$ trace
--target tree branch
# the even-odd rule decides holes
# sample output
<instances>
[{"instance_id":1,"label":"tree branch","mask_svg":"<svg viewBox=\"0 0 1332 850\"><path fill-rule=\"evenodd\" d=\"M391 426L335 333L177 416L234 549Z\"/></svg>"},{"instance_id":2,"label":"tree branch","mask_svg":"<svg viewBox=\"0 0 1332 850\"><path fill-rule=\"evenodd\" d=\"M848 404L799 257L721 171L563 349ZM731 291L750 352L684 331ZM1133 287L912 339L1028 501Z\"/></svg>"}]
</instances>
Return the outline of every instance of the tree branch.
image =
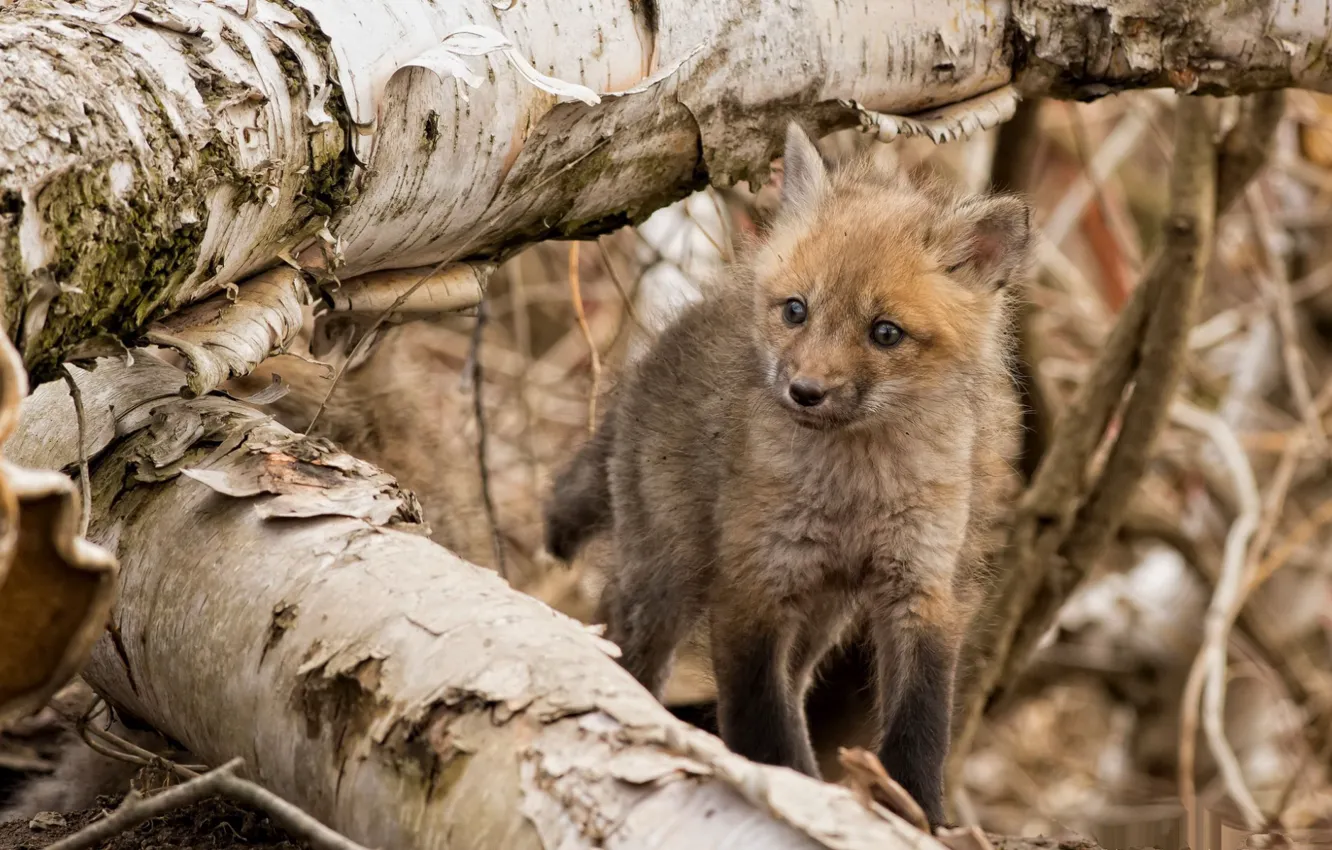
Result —
<instances>
[{"instance_id":1,"label":"tree branch","mask_svg":"<svg viewBox=\"0 0 1332 850\"><path fill-rule=\"evenodd\" d=\"M576 7L517 4L503 13L505 37L462 6L419 0L328 0L315 14L276 9L242 18L225 4L159 0L150 19L120 22L76 4L19 4L7 9L0 31L12 92L1 119L14 129L0 144L0 315L36 380L50 379L72 350L109 334L132 344L155 322L318 243L344 258L343 277L466 259L497 260L535 240L587 238L635 221L707 184L764 178L788 118L799 117L821 132L853 126L868 115L855 98L883 113L902 113L937 137L961 136L993 121L1018 87L1025 96L1091 97L1148 86L1230 93L1288 86L1329 87L1332 69L1307 60L1332 33L1318 27L1274 32L1272 21L1297 20L1297 0L1156 3L1147 13L1130 1L1027 0L1010 4L889 2L872 8L824 3L777 5L758 18L724 5L704 15L688 0L659 0L627 15L616 0L592 0ZM86 207L117 211L114 215L78 215ZM1238 36L1260 29L1273 37L1257 41ZM464 93L475 106L458 111Z\"/></svg>"},{"instance_id":2,"label":"tree branch","mask_svg":"<svg viewBox=\"0 0 1332 850\"><path fill-rule=\"evenodd\" d=\"M1210 104L1200 99L1181 99L1176 118L1176 151L1171 190L1171 213L1165 225L1163 245L1122 313L1093 372L1060 422L1051 446L1020 506L1001 568L1002 582L995 596L993 632L976 633L968 646L965 668L969 675L961 694L951 772L955 780L987 706L1000 701L1040 637L1049 628L1063 602L1116 533L1150 455L1151 446L1164 421L1182 369L1187 339L1210 251L1216 204L1215 184L1217 164ZM1088 464L1130 382L1133 388L1102 473L1087 483Z\"/></svg>"}]
</instances>

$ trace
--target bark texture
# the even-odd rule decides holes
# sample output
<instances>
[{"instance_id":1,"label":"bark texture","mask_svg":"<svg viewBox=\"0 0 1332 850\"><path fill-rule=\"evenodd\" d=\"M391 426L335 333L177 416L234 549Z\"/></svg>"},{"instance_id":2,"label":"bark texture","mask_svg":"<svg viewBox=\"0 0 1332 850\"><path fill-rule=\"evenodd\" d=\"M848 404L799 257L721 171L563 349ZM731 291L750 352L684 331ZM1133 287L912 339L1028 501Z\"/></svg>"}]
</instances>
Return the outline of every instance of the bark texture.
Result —
<instances>
[{"instance_id":1,"label":"bark texture","mask_svg":"<svg viewBox=\"0 0 1332 850\"><path fill-rule=\"evenodd\" d=\"M848 791L789 771L752 764L726 750L720 741L675 719L608 656L609 647L580 624L513 590L492 572L470 565L425 539L415 501L382 472L318 442L294 435L243 405L215 396L182 400L185 373L141 353L132 368L108 359L78 377L90 421L95 517L90 536L121 556L120 602L84 676L115 703L166 731L213 765L242 756L253 778L367 847L574 848L812 847L940 850L941 845L880 808L868 808ZM30 397L6 455L32 465L62 468L78 447L66 385L51 382Z\"/></svg>"},{"instance_id":2,"label":"bark texture","mask_svg":"<svg viewBox=\"0 0 1332 850\"><path fill-rule=\"evenodd\" d=\"M764 176L784 124L793 115L823 131L860 122L883 138L912 131L947 139L1011 115L1011 82L1026 94L1086 98L1146 85L1216 93L1285 86L1327 88L1332 78L1324 59L1332 0L1169 0L1048 0L774 4L697 3L692 0L591 0L585 3L398 0L161 0L150 5L103 0L56 2L0 6L0 318L39 381L102 334L131 339L153 321L291 256L339 265L343 277L467 258L494 259L532 240L592 235L635 220L703 185Z\"/></svg>"}]
</instances>

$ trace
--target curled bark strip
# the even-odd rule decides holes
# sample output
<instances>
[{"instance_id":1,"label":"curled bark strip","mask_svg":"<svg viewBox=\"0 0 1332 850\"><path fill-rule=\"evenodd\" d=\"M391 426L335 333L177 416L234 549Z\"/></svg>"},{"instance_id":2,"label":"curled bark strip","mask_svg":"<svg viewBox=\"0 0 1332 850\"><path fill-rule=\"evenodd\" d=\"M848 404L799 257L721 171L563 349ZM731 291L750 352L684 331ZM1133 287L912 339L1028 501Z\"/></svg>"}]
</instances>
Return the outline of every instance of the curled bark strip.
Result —
<instances>
[{"instance_id":1,"label":"curled bark strip","mask_svg":"<svg viewBox=\"0 0 1332 850\"><path fill-rule=\"evenodd\" d=\"M83 508L80 492L69 478L58 472L23 468L0 457L0 727L41 708L82 666L103 629L115 597L116 562L109 553L80 537L80 520ZM0 337L0 442L15 429L22 399L26 394L26 378L18 352L6 339Z\"/></svg>"},{"instance_id":2,"label":"curled bark strip","mask_svg":"<svg viewBox=\"0 0 1332 850\"><path fill-rule=\"evenodd\" d=\"M257 509L281 497L269 491L231 497L162 465L153 481L133 485L147 457L195 459L190 468L223 469L284 442L283 454L305 460L299 485L363 488L373 500L393 490L372 469L267 422L255 424L253 411L222 397L159 400L162 389L180 383L168 365L142 356L133 368L108 360L80 378L85 398L107 392L98 385L139 387L159 415L144 415L140 398L117 398L119 441L103 448L94 465L94 536L113 544L122 557L122 602L115 613L118 641L102 640L84 674L108 700L170 734L207 763L242 756L258 783L365 846L483 848L688 848L712 846L862 850L941 850L941 845L887 811L866 809L852 792L787 770L754 764L728 751L719 740L676 719L611 658L606 645L581 624L510 588L494 572L470 565L424 538L402 510L392 519L322 515L273 520ZM25 404L22 428L74 429L67 392L54 382ZM26 442L25 462L62 466L77 439ZM179 439L172 421L193 420L194 441ZM136 369L154 373L152 380L130 378Z\"/></svg>"},{"instance_id":3,"label":"curled bark strip","mask_svg":"<svg viewBox=\"0 0 1332 850\"><path fill-rule=\"evenodd\" d=\"M867 109L852 100L842 103L856 112L863 130L874 133L879 141L889 142L899 137L926 136L937 144L965 139L996 126L1012 118L1020 100L1017 90L1010 84L956 103L908 116L886 114Z\"/></svg>"},{"instance_id":4,"label":"curled bark strip","mask_svg":"<svg viewBox=\"0 0 1332 850\"><path fill-rule=\"evenodd\" d=\"M221 494L237 498L270 495L274 497L256 505L256 512L263 518L333 516L359 517L377 525L420 520L419 507L411 495L398 489L393 478L350 456L291 439L279 431L261 425L250 430L245 436L244 451L230 451L204 468L182 468L180 472Z\"/></svg>"},{"instance_id":5,"label":"curled bark strip","mask_svg":"<svg viewBox=\"0 0 1332 850\"><path fill-rule=\"evenodd\" d=\"M300 273L285 267L278 267L257 275L239 286L234 297L223 293L191 306L149 328L146 337L151 343L176 349L186 357L189 364L186 399L207 394L231 378L247 375L261 362L272 354L284 351L297 336L303 321L302 308L309 300L308 290Z\"/></svg>"},{"instance_id":6,"label":"curled bark strip","mask_svg":"<svg viewBox=\"0 0 1332 850\"><path fill-rule=\"evenodd\" d=\"M420 316L459 311L478 306L484 295L485 285L494 268L492 264L457 263L448 265L437 271L425 268L403 269L371 273L342 282L340 286L327 294L326 298L334 311L377 315L391 308L395 314ZM410 294L398 304L398 299L410 289Z\"/></svg>"}]
</instances>

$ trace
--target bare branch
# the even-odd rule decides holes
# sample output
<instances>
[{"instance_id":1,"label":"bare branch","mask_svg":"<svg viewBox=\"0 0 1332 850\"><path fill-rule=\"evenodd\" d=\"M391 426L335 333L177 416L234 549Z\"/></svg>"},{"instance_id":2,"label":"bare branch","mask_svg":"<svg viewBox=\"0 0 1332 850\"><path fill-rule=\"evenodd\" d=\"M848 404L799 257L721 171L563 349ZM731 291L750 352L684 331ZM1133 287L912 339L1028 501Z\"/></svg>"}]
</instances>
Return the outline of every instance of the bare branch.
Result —
<instances>
[{"instance_id":1,"label":"bare branch","mask_svg":"<svg viewBox=\"0 0 1332 850\"><path fill-rule=\"evenodd\" d=\"M1243 193L1252 180L1267 162L1271 154L1275 131L1284 112L1286 98L1283 90L1256 93L1241 100L1238 119L1235 124L1227 133L1219 148L1217 172L1217 205L1218 215L1227 211Z\"/></svg>"},{"instance_id":2,"label":"bare branch","mask_svg":"<svg viewBox=\"0 0 1332 850\"><path fill-rule=\"evenodd\" d=\"M1245 783L1240 765L1224 734L1224 709L1227 680L1227 651L1231 628L1245 598L1250 572L1249 544L1261 518L1262 504L1250 464L1231 428L1220 418L1178 400L1171 409L1171 416L1182 425L1205 434L1220 452L1232 477L1240 503L1240 512L1227 534L1222 571L1204 621L1204 641L1189 672L1182 700L1179 751L1180 796L1186 811L1195 811L1194 755L1200 696L1203 700L1201 711L1205 733L1230 795L1239 806L1249 827L1256 830L1265 822L1261 811Z\"/></svg>"},{"instance_id":3,"label":"bare branch","mask_svg":"<svg viewBox=\"0 0 1332 850\"><path fill-rule=\"evenodd\" d=\"M133 791L115 812L105 819L93 823L72 835L50 845L48 850L88 850L151 819L194 804L219 793L222 786L222 780L243 764L243 759L236 758L215 770L143 800Z\"/></svg>"},{"instance_id":4,"label":"bare branch","mask_svg":"<svg viewBox=\"0 0 1332 850\"><path fill-rule=\"evenodd\" d=\"M1029 652L1052 623L1063 601L1115 534L1147 463L1152 443L1162 425L1182 367L1187 338L1210 253L1215 207L1216 156L1210 105L1198 98L1181 99L1176 118L1177 146L1172 182L1171 214L1166 223L1163 246L1124 309L1092 373L1059 423L1054 439L1018 509L1000 573L1005 578L992 599L993 630L978 629L969 642L964 658L954 750L950 758L950 774L955 781L987 706L1000 701ZM1099 479L1086 483L1089 461L1131 381L1133 385L1119 431Z\"/></svg>"},{"instance_id":5,"label":"bare branch","mask_svg":"<svg viewBox=\"0 0 1332 850\"><path fill-rule=\"evenodd\" d=\"M366 850L360 845L330 829L297 807L255 783L237 777L229 773L217 781L216 792L237 802L262 810L291 835L303 839L317 850ZM177 764L91 723L90 719L107 706L99 698L79 725L84 741L98 752L106 756L142 766L156 765L187 781L183 788L199 781L202 768ZM242 761L238 757L227 764L238 768ZM180 808L198 801L193 800L173 808ZM205 777L225 769L226 765ZM124 829L132 828L135 824L131 824Z\"/></svg>"}]
</instances>

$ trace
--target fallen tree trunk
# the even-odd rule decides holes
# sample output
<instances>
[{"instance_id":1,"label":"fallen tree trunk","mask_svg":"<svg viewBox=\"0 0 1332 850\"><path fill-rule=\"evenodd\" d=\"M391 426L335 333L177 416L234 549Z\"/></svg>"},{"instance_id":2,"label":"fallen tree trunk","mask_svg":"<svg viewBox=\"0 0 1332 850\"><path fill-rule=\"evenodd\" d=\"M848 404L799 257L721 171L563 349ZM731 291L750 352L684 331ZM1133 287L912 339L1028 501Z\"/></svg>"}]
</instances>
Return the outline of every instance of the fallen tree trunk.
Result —
<instances>
[{"instance_id":1,"label":"fallen tree trunk","mask_svg":"<svg viewBox=\"0 0 1332 850\"><path fill-rule=\"evenodd\" d=\"M676 0L531 3L411 0L161 0L150 5L93 0L86 3L0 4L0 68L6 80L0 130L0 318L38 381L100 334L131 340L155 320L288 257L320 255L347 276L466 258L493 259L537 239L589 236L635 220L703 185L764 176L786 119L800 117L821 131L863 123L884 138L920 131L945 140L1010 116L1017 92L1084 98L1147 85L1218 94L1287 86L1329 88L1332 74L1320 53L1329 36L1328 0L1224 0L1216 3L1047 0L776 4L757 14L743 5ZM943 107L914 121L893 116Z\"/></svg>"},{"instance_id":2,"label":"fallen tree trunk","mask_svg":"<svg viewBox=\"0 0 1332 850\"><path fill-rule=\"evenodd\" d=\"M213 765L241 756L253 778L363 845L395 848L594 847L942 848L941 844L879 808L868 808L848 791L783 769L757 766L731 753L715 738L676 720L613 661L608 646L581 625L429 542L420 531L416 502L385 474L326 445L294 435L244 405L216 396L180 399L184 373L141 353L132 367L102 359L94 372L79 372L93 465L94 519L90 535L120 556L120 601L84 675L114 703L166 731ZM73 405L63 382L41 386L25 403L20 430L6 445L6 456L37 467L63 468L79 456Z\"/></svg>"}]
</instances>

